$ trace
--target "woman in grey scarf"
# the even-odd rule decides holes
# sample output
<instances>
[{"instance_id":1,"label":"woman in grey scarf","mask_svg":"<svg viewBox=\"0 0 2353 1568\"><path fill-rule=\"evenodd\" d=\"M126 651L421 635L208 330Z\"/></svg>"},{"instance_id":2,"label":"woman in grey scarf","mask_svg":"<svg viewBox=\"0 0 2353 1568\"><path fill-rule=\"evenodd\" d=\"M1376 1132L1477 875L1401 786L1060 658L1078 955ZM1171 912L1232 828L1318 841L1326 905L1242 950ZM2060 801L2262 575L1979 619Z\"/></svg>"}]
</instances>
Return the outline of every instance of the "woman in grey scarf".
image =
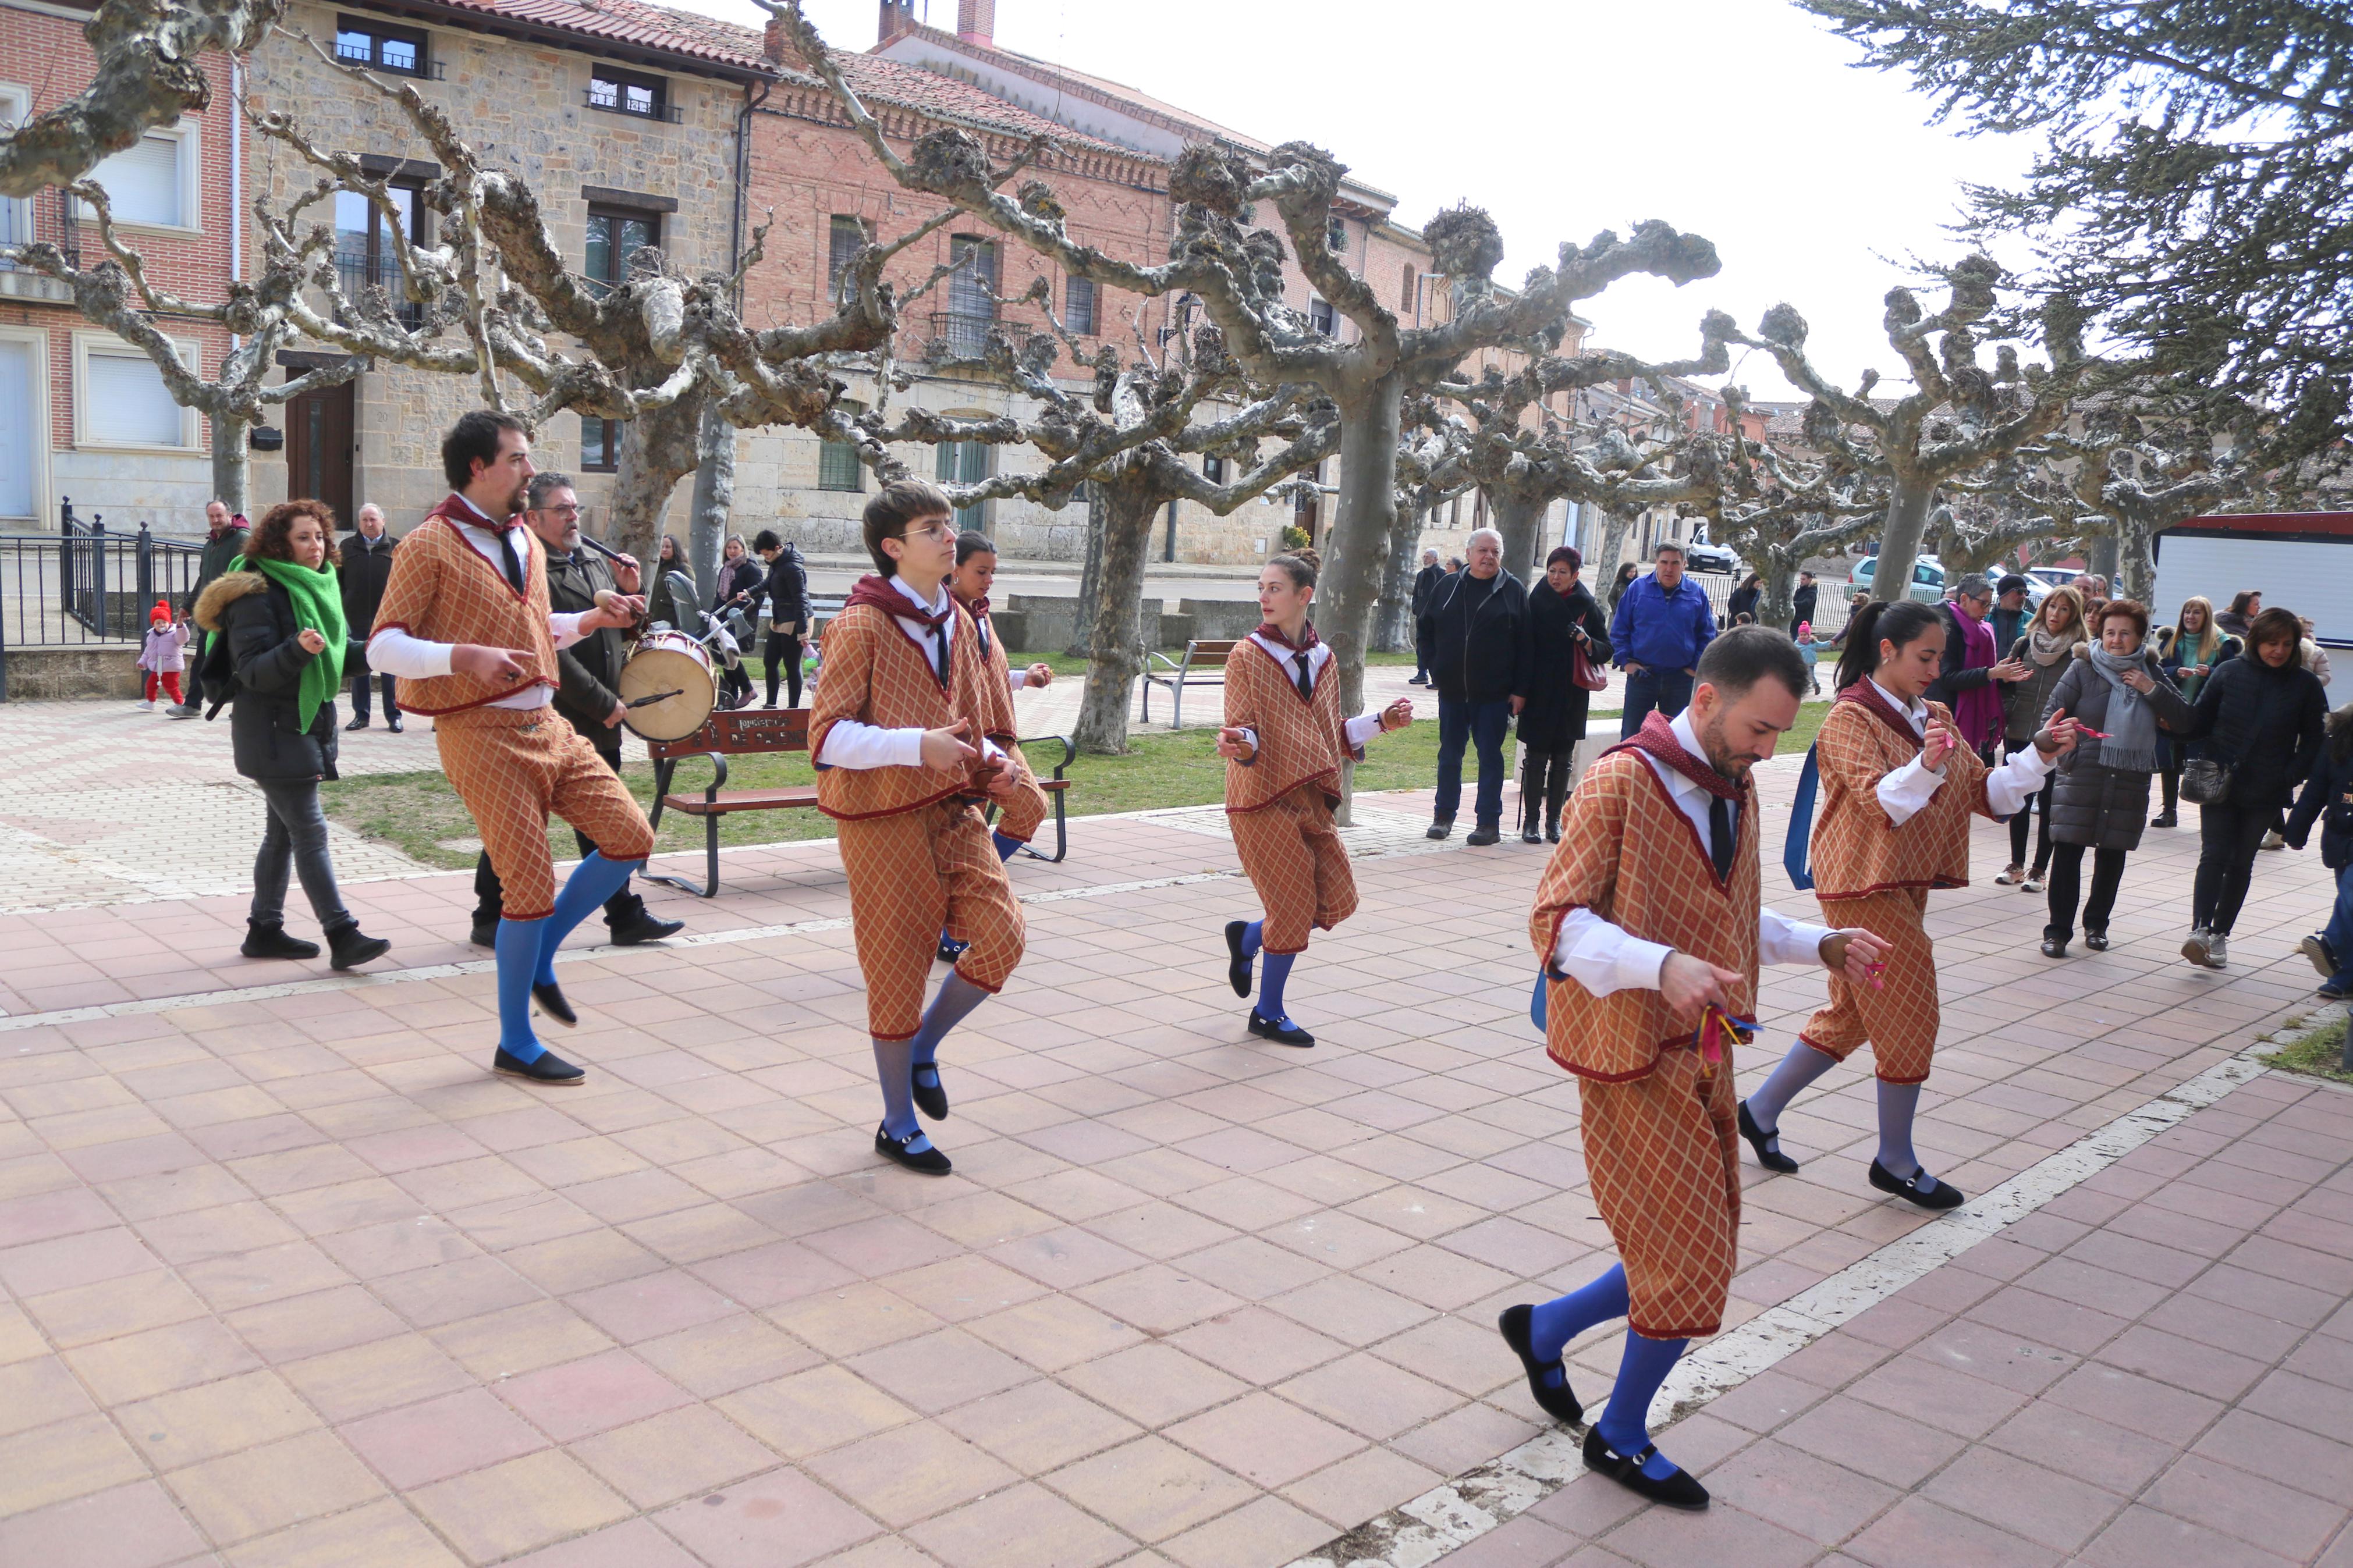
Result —
<instances>
[{"instance_id":1,"label":"woman in grey scarf","mask_svg":"<svg viewBox=\"0 0 2353 1568\"><path fill-rule=\"evenodd\" d=\"M2077 647L2074 658L2048 697L2044 718L2063 710L2105 739L2087 740L2060 762L2049 815L2054 853L2048 882L2049 918L2041 949L2047 957L2063 958L2073 933L2084 851L2094 850L2093 883L2082 909L2086 947L2104 952L2108 946L2107 927L2129 851L2137 847L2147 820L2151 777L2159 765L2158 729L2188 729L2194 716L2146 645L2148 616L2137 602L2119 598L2102 605L2092 626L2097 642Z\"/></svg>"}]
</instances>

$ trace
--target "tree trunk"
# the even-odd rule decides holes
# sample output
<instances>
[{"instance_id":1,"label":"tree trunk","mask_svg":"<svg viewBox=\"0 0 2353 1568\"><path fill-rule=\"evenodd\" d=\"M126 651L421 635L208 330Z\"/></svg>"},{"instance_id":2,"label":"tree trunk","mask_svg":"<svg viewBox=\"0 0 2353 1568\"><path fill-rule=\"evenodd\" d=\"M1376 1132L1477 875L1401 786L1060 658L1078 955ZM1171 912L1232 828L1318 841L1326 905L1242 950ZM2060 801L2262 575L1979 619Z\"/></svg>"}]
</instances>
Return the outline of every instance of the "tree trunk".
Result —
<instances>
[{"instance_id":1,"label":"tree trunk","mask_svg":"<svg viewBox=\"0 0 2353 1568\"><path fill-rule=\"evenodd\" d=\"M1585 570L1595 574L1595 580L1605 593L1609 584L1614 581L1622 559L1626 540L1636 520L1633 513L1609 510L1607 513L1602 550L1597 565L1589 563Z\"/></svg>"},{"instance_id":2,"label":"tree trunk","mask_svg":"<svg viewBox=\"0 0 2353 1568\"><path fill-rule=\"evenodd\" d=\"M1495 516L1495 528L1504 539L1502 560L1504 567L1525 583L1534 581L1544 519L1548 503L1541 499L1534 500L1505 488L1490 490Z\"/></svg>"},{"instance_id":3,"label":"tree trunk","mask_svg":"<svg viewBox=\"0 0 2353 1568\"><path fill-rule=\"evenodd\" d=\"M2121 579L2120 596L2135 599L2146 605L2151 604L2155 588L2154 530L2143 524L2118 524L2118 537L2110 543L2117 550L2117 565Z\"/></svg>"},{"instance_id":4,"label":"tree trunk","mask_svg":"<svg viewBox=\"0 0 2353 1568\"><path fill-rule=\"evenodd\" d=\"M2116 589L2119 574L2120 550L2116 535L2113 532L2105 532L2094 537L2089 542L2086 553L2089 570L2106 578L2112 592Z\"/></svg>"},{"instance_id":5,"label":"tree trunk","mask_svg":"<svg viewBox=\"0 0 2353 1568\"><path fill-rule=\"evenodd\" d=\"M1087 639L1098 612L1107 512L1102 500L1102 486L1091 481L1088 487L1086 534L1071 643L1064 652L1070 657L1090 657Z\"/></svg>"},{"instance_id":6,"label":"tree trunk","mask_svg":"<svg viewBox=\"0 0 2353 1568\"><path fill-rule=\"evenodd\" d=\"M209 417L213 493L207 500L218 500L227 506L231 513L250 515L248 489L250 468L247 423L224 414ZM351 519L342 519L338 522L349 528Z\"/></svg>"},{"instance_id":7,"label":"tree trunk","mask_svg":"<svg viewBox=\"0 0 2353 1568\"><path fill-rule=\"evenodd\" d=\"M679 479L698 468L697 437L703 397L691 393L666 407L628 422L623 427L621 452L608 501L609 518L605 535L612 546L648 563L657 559L668 503ZM698 579L699 591L707 595L711 586Z\"/></svg>"},{"instance_id":8,"label":"tree trunk","mask_svg":"<svg viewBox=\"0 0 2353 1568\"><path fill-rule=\"evenodd\" d=\"M1758 605L1758 624L1777 627L1789 627L1794 620L1793 596L1798 568L1793 564L1785 564L1769 557L1761 567L1763 594Z\"/></svg>"},{"instance_id":9,"label":"tree trunk","mask_svg":"<svg viewBox=\"0 0 2353 1568\"><path fill-rule=\"evenodd\" d=\"M1874 570L1873 594L1875 599L1900 601L1907 596L1935 489L1934 482L1920 479L1899 479L1892 492Z\"/></svg>"},{"instance_id":10,"label":"tree trunk","mask_svg":"<svg viewBox=\"0 0 2353 1568\"><path fill-rule=\"evenodd\" d=\"M1341 677L1340 699L1344 712L1353 714L1362 710L1364 665L1374 604L1378 595L1394 510L1397 456L1400 429L1402 381L1394 370L1359 395L1340 402L1342 427L1338 493L1317 592L1314 618L1320 638L1331 645Z\"/></svg>"},{"instance_id":11,"label":"tree trunk","mask_svg":"<svg viewBox=\"0 0 2353 1568\"><path fill-rule=\"evenodd\" d=\"M1158 503L1151 491L1098 483L1101 495L1096 611L1089 634L1090 661L1081 710L1071 737L1075 747L1085 753L1118 754L1125 751L1131 697L1145 660L1140 616L1145 562Z\"/></svg>"},{"instance_id":12,"label":"tree trunk","mask_svg":"<svg viewBox=\"0 0 2353 1568\"><path fill-rule=\"evenodd\" d=\"M1420 507L1395 507L1389 529L1389 553L1383 574L1383 588L1376 608L1372 638L1373 649L1386 653L1410 651L1413 636L1410 613L1412 585L1419 570L1419 541L1425 513Z\"/></svg>"},{"instance_id":13,"label":"tree trunk","mask_svg":"<svg viewBox=\"0 0 2353 1568\"><path fill-rule=\"evenodd\" d=\"M689 554L698 584L700 602L711 605L717 589L719 564L729 523L734 482L736 429L721 416L715 405L706 405L701 416L697 440L699 453L691 500Z\"/></svg>"}]
</instances>

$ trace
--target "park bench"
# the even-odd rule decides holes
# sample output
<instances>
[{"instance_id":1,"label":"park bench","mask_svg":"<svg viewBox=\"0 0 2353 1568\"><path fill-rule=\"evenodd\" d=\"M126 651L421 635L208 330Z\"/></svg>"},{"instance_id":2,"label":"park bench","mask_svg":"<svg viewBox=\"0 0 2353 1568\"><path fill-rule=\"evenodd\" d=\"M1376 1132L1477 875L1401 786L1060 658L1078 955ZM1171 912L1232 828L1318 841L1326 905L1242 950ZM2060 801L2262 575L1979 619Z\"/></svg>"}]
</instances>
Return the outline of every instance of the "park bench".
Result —
<instances>
[{"instance_id":1,"label":"park bench","mask_svg":"<svg viewBox=\"0 0 2353 1568\"><path fill-rule=\"evenodd\" d=\"M807 751L809 709L747 709L716 711L696 733L676 742L648 742L648 750L656 765L656 788L651 824L657 830L666 809L705 819L707 882L699 888L684 878L648 873L645 878L709 900L719 889L719 833L721 818L739 812L816 808L818 795L815 784L750 790L727 790L728 757ZM1024 847L1030 857L1059 863L1068 854L1064 796L1071 784L1063 775L1075 752L1067 737L1044 737L1062 743L1063 755L1050 778L1039 781L1053 802L1058 849L1050 858ZM710 759L713 777L702 794L671 793L678 763L697 756Z\"/></svg>"},{"instance_id":2,"label":"park bench","mask_svg":"<svg viewBox=\"0 0 2353 1568\"><path fill-rule=\"evenodd\" d=\"M1171 729L1181 729L1181 702L1187 685L1202 686L1214 681L1221 685L1228 660L1241 643L1236 639L1207 640L1188 640L1182 659L1174 659L1159 652L1149 653L1144 677L1142 721L1149 723L1149 694L1152 685L1164 686L1171 695Z\"/></svg>"}]
</instances>

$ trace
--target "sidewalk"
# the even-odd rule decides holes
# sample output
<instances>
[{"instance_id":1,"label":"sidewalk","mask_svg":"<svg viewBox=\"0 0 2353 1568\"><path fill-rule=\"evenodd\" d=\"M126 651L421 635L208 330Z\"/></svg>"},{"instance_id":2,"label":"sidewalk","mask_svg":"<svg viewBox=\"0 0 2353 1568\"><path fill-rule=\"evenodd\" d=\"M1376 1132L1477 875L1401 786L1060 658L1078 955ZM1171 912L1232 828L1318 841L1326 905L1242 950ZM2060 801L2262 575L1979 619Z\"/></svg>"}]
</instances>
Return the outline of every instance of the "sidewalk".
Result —
<instances>
[{"instance_id":1,"label":"sidewalk","mask_svg":"<svg viewBox=\"0 0 2353 1568\"><path fill-rule=\"evenodd\" d=\"M1492 1325L1500 1306L1582 1283L1610 1256L1584 1184L1574 1091L1527 1029L1525 914L1543 852L1420 840L1426 795L1362 801L1359 914L1302 963L1292 1002L1323 1043L1294 1053L1245 1037L1217 932L1250 904L1217 811L1076 820L1065 864L1016 863L1029 955L947 1052L955 1177L925 1183L875 1161L871 1062L838 863L828 842L733 852L718 901L655 893L691 939L649 950L568 949L563 976L584 1017L558 1044L593 1076L559 1095L487 1077L491 978L463 937L464 874L367 885L403 968L364 978L223 958L233 896L0 919L0 1563L268 1565L1083 1565L1279 1568L1294 1561L1405 1563L1413 1506L1545 1432ZM1934 900L1947 1026L1919 1132L1933 1166L1975 1194L2042 1182L2043 1201L1929 1219L1870 1192L1868 1068L1842 1067L1785 1125L1804 1172L1750 1182L1725 1346L1806 1347L1724 1366L1666 1436L1720 1498L1702 1518L1628 1510L1614 1488L1555 1468L1499 1513L1446 1515L1453 1563L1997 1563L2344 1562L2353 1329L2347 1099L2232 1060L2261 1035L2314 1009L2294 939L2318 921L2328 880L2313 856L2263 855L2229 973L2194 972L2175 956L2195 835L2154 832L2130 864L2111 952L2052 965L2032 950L2040 902L1988 883ZM1767 971L1752 1082L1823 994L1814 973ZM1771 901L1809 913L1774 868L1794 770L1763 771ZM1603 1397L1618 1347L1607 1337L1574 1348L1578 1391ZM2202 1104L2119 1160L2104 1148L2196 1091ZM2003 857L1981 825L1978 870Z\"/></svg>"}]
</instances>

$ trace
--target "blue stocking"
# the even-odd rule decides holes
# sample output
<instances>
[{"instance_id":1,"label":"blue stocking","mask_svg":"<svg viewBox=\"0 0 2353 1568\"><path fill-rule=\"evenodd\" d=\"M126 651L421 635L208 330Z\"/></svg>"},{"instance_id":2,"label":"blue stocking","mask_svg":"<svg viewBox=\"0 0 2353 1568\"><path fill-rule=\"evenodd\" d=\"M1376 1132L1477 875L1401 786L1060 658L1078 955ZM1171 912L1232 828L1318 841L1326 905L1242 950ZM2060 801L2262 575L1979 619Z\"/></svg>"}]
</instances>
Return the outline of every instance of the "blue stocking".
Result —
<instances>
[{"instance_id":1,"label":"blue stocking","mask_svg":"<svg viewBox=\"0 0 2353 1568\"><path fill-rule=\"evenodd\" d=\"M912 1098L913 1040L894 1041L872 1038L872 1046L884 1103L883 1131L894 1139L915 1134L907 1146L912 1152L923 1152L932 1147L921 1130Z\"/></svg>"},{"instance_id":2,"label":"blue stocking","mask_svg":"<svg viewBox=\"0 0 2353 1568\"><path fill-rule=\"evenodd\" d=\"M589 914L598 910L627 884L631 875L644 864L643 860L618 862L607 860L594 849L576 867L555 899L551 915L539 925L543 932L533 976L538 984L554 984L553 960L562 942Z\"/></svg>"},{"instance_id":3,"label":"blue stocking","mask_svg":"<svg viewBox=\"0 0 2353 1568\"><path fill-rule=\"evenodd\" d=\"M1298 954L1264 952L1261 978L1261 995L1255 1010L1259 1016L1271 1023L1280 1023L1287 1017L1283 999L1284 986Z\"/></svg>"},{"instance_id":4,"label":"blue stocking","mask_svg":"<svg viewBox=\"0 0 2353 1568\"><path fill-rule=\"evenodd\" d=\"M940 988L924 1015L918 1033L908 1044L911 1076L923 1078L926 1090L938 1083L936 1062L937 1049L951 1030L988 997L990 994L952 971Z\"/></svg>"},{"instance_id":5,"label":"blue stocking","mask_svg":"<svg viewBox=\"0 0 2353 1568\"><path fill-rule=\"evenodd\" d=\"M1746 1101L1753 1121L1767 1136L1767 1146L1775 1154L1780 1152L1778 1135L1778 1122L1788 1103L1800 1092L1835 1067L1836 1059L1801 1041L1795 1043L1765 1084L1749 1095Z\"/></svg>"},{"instance_id":6,"label":"blue stocking","mask_svg":"<svg viewBox=\"0 0 2353 1568\"><path fill-rule=\"evenodd\" d=\"M1883 1168L1900 1181L1908 1180L1923 1167L1914 1150L1912 1137L1914 1122L1922 1086L1916 1083L1900 1084L1879 1079L1876 1084L1879 1129L1878 1161ZM1933 1191L1936 1184L1933 1177L1924 1176L1917 1189L1924 1193Z\"/></svg>"},{"instance_id":7,"label":"blue stocking","mask_svg":"<svg viewBox=\"0 0 2353 1568\"><path fill-rule=\"evenodd\" d=\"M1262 934L1263 920L1249 921L1244 929L1241 944L1243 955L1246 959L1255 959L1262 950Z\"/></svg>"},{"instance_id":8,"label":"blue stocking","mask_svg":"<svg viewBox=\"0 0 2353 1568\"><path fill-rule=\"evenodd\" d=\"M1002 863L1009 860L1023 846L1020 841L1010 838L999 831L992 831L992 843Z\"/></svg>"},{"instance_id":9,"label":"blue stocking","mask_svg":"<svg viewBox=\"0 0 2353 1568\"><path fill-rule=\"evenodd\" d=\"M1531 1309L1529 1341L1531 1352L1540 1363L1557 1362L1569 1341L1598 1324L1625 1316L1629 1310L1629 1290L1623 1264L1616 1265L1584 1288ZM1545 1374L1547 1386L1558 1386L1562 1374L1556 1367Z\"/></svg>"},{"instance_id":10,"label":"blue stocking","mask_svg":"<svg viewBox=\"0 0 2353 1568\"><path fill-rule=\"evenodd\" d=\"M1683 1339L1652 1340L1629 1330L1626 1339L1620 1373L1603 1414L1594 1425L1605 1442L1618 1454L1630 1457L1649 1447L1648 1415L1656 1395L1689 1342ZM1641 1467L1643 1474L1657 1481L1676 1474L1678 1467L1655 1453Z\"/></svg>"},{"instance_id":11,"label":"blue stocking","mask_svg":"<svg viewBox=\"0 0 2353 1568\"><path fill-rule=\"evenodd\" d=\"M544 1052L531 1026L532 987L541 963L542 941L550 919L520 922L501 918L495 935L496 984L501 1027L499 1047L521 1062L534 1061Z\"/></svg>"}]
</instances>

